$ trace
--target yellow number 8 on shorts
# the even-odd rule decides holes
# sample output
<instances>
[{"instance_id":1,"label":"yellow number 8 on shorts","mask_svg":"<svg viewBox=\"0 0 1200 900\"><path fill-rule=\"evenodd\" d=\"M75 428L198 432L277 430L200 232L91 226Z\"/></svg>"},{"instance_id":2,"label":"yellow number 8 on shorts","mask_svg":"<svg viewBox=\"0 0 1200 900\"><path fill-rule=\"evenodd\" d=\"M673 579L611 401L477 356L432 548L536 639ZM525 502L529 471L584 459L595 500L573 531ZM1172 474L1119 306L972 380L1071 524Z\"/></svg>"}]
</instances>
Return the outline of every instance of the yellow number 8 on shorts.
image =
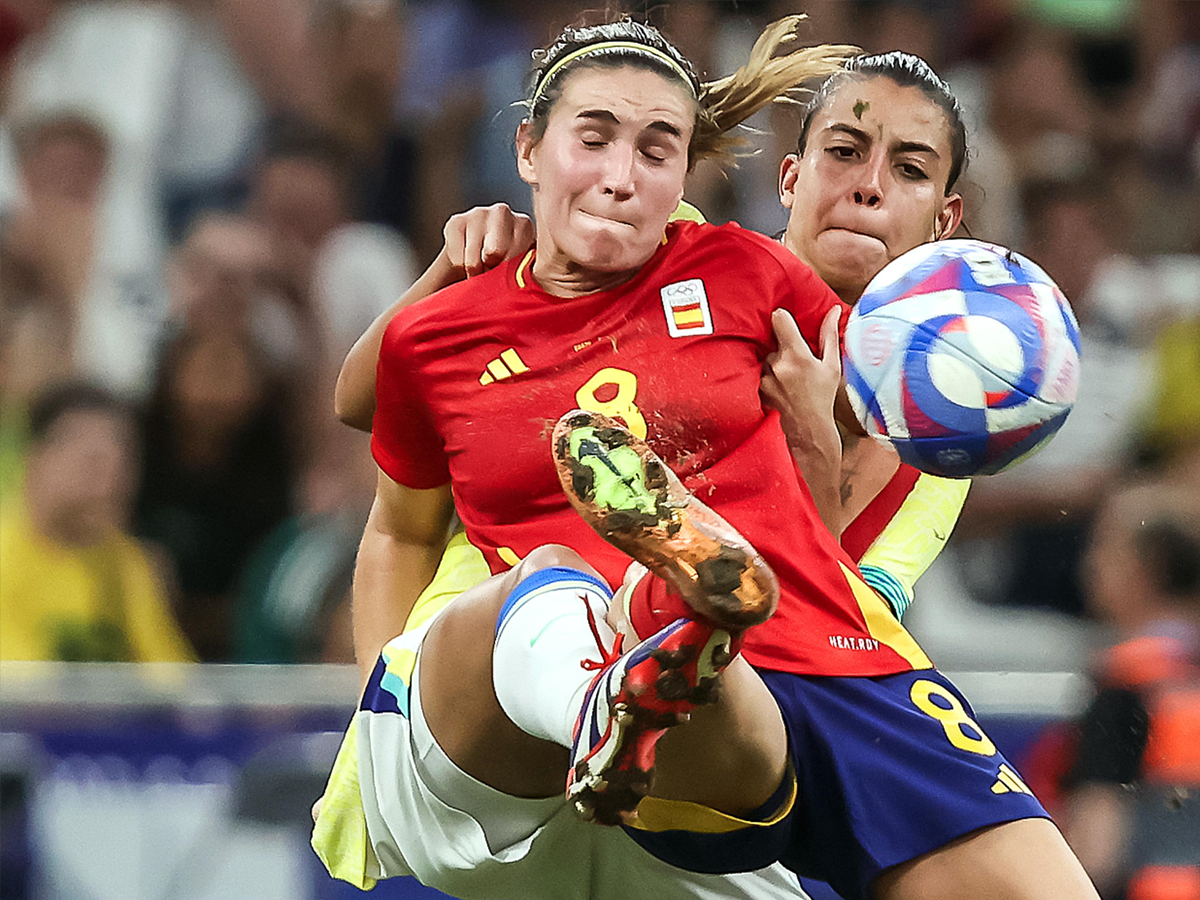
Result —
<instances>
[{"instance_id":1,"label":"yellow number 8 on shorts","mask_svg":"<svg viewBox=\"0 0 1200 900\"><path fill-rule=\"evenodd\" d=\"M914 682L910 690L910 698L917 708L939 722L951 744L959 749L984 756L992 756L997 752L997 748L980 727L967 713L960 700L942 685L929 680L922 679ZM935 697L948 705L943 705L933 702Z\"/></svg>"}]
</instances>

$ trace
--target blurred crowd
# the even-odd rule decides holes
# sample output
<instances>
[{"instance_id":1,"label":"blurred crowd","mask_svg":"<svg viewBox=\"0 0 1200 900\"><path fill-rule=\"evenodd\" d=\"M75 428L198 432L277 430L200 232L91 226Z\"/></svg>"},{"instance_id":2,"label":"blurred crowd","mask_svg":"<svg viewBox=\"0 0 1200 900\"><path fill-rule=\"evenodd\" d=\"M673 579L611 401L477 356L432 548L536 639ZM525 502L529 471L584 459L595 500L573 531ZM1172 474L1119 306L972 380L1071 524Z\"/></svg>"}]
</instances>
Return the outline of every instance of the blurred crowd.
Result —
<instances>
[{"instance_id":1,"label":"blurred crowd","mask_svg":"<svg viewBox=\"0 0 1200 900\"><path fill-rule=\"evenodd\" d=\"M356 544L373 495L375 472L365 438L334 422L331 391L339 362L365 326L405 290L439 249L445 218L472 205L501 201L528 211L527 187L516 177L512 145L529 53L595 3L519 0L0 0L0 659L310 662L350 660L349 591ZM924 56L956 90L968 117L965 235L1013 246L1043 265L1071 298L1081 326L1084 365L1079 405L1049 448L1011 472L976 481L952 543L913 610L916 626L936 657L957 647L979 665L1084 668L1089 641L1078 636L1107 625L1114 645L1097 667L1098 698L1049 790L1124 784L1149 776L1148 727L1169 677L1195 683L1200 630L1200 4L1184 0L682 0L626 6L660 24L708 78L729 73L768 20L803 10L811 40L855 43L871 52L902 49ZM699 165L685 195L711 218L774 233L786 223L775 189L779 159L796 144L796 110L782 105L756 118L750 154L733 170ZM1122 805L1110 795L1073 792L1061 802L1083 804L1091 821ZM1094 873L1114 859L1110 845L1077 837ZM1143 731L1141 742L1114 760L1112 732ZM979 639L986 623L1011 630L1012 640Z\"/></svg>"},{"instance_id":2,"label":"blurred crowd","mask_svg":"<svg viewBox=\"0 0 1200 900\"><path fill-rule=\"evenodd\" d=\"M374 472L365 438L333 423L330 398L337 365L363 328L407 287L439 248L445 218L476 203L530 204L511 157L528 54L583 11L579 2L427 0L0 0L0 534L4 575L0 657L292 662L348 658L347 600L355 543L372 496ZM710 78L729 72L768 19L804 10L810 38L919 53L950 81L967 111L970 147L965 233L1021 249L1052 273L1076 306L1084 343L1083 396L1049 449L1017 469L975 484L939 581L981 608L1027 607L1090 618L1081 563L1098 509L1120 484L1148 479L1200 497L1200 5L1182 0L810 0L806 2L689 2L629 6L659 23ZM796 110L782 105L757 120L753 154L728 171L701 164L686 195L711 218L774 233L786 221L775 190L778 161L796 142Z\"/></svg>"}]
</instances>

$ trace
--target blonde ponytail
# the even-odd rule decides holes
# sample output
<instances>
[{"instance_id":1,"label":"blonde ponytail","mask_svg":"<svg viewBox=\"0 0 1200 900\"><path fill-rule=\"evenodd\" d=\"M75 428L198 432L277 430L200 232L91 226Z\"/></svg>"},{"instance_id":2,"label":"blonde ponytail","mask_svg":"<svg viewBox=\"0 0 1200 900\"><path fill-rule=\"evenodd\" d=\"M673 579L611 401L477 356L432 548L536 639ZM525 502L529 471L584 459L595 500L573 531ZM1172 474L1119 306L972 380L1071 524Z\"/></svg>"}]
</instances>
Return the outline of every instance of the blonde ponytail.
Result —
<instances>
[{"instance_id":1,"label":"blonde ponytail","mask_svg":"<svg viewBox=\"0 0 1200 900\"><path fill-rule=\"evenodd\" d=\"M705 158L715 158L727 162L733 161L737 149L746 143L744 136L730 133L735 127L772 102L798 102L795 95L805 92L804 82L825 78L841 69L846 60L862 52L852 45L826 44L796 50L781 56L775 55L781 46L797 39L797 26L806 16L792 14L768 26L756 41L746 64L729 76L702 85L699 99L700 111L689 149L690 163Z\"/></svg>"}]
</instances>

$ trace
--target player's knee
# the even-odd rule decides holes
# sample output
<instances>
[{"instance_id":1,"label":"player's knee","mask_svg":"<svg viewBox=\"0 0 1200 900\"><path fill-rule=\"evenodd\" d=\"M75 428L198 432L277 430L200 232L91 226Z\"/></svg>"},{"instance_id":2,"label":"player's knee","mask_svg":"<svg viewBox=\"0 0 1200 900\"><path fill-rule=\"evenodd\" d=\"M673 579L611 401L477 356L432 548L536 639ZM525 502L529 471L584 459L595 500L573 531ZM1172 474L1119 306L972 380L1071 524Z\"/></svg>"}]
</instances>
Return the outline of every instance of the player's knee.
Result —
<instances>
[{"instance_id":1,"label":"player's knee","mask_svg":"<svg viewBox=\"0 0 1200 900\"><path fill-rule=\"evenodd\" d=\"M542 570L554 567L563 567L582 571L592 575L598 575L593 567L586 562L576 551L563 545L547 544L536 548L524 557L514 570L518 580L522 580Z\"/></svg>"}]
</instances>

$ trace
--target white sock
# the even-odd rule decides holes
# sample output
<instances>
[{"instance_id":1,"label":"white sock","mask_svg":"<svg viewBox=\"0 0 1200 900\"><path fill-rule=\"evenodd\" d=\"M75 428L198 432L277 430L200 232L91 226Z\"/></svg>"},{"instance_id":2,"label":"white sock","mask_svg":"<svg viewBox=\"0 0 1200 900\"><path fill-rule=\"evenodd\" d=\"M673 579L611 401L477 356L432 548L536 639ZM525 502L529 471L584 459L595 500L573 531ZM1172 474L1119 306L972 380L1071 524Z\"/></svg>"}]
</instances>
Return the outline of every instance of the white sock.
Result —
<instances>
[{"instance_id":1,"label":"white sock","mask_svg":"<svg viewBox=\"0 0 1200 900\"><path fill-rule=\"evenodd\" d=\"M616 637L603 619L612 593L601 581L588 574L565 567L549 567L523 580L512 592L499 613L493 653L493 686L504 713L526 733L570 748L574 730L585 692L596 673L582 667L583 660L597 660L603 657L588 619L589 607L604 648L611 647Z\"/></svg>"}]
</instances>

